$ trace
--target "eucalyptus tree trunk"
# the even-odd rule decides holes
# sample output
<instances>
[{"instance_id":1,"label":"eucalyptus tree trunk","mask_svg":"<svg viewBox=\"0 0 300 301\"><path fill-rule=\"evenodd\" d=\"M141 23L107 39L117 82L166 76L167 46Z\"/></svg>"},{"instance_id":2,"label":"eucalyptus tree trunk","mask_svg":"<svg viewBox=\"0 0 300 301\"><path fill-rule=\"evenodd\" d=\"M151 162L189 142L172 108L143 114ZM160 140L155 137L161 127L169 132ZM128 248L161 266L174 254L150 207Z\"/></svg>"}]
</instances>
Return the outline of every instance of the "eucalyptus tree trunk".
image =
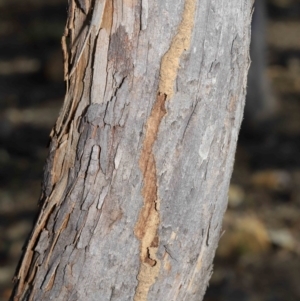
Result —
<instances>
[{"instance_id":1,"label":"eucalyptus tree trunk","mask_svg":"<svg viewBox=\"0 0 300 301\"><path fill-rule=\"evenodd\" d=\"M238 134L243 113L249 57L250 22L253 0L162 0L158 1L138 0L95 0L95 4L87 0L69 1L69 16L62 41L65 60L65 76L67 88L63 109L51 134L50 152L45 169L41 200L42 208L28 242L15 278L15 287L11 300L104 300L154 300L202 301L212 271L212 262L220 236L223 215L227 204L227 195Z\"/></svg>"}]
</instances>

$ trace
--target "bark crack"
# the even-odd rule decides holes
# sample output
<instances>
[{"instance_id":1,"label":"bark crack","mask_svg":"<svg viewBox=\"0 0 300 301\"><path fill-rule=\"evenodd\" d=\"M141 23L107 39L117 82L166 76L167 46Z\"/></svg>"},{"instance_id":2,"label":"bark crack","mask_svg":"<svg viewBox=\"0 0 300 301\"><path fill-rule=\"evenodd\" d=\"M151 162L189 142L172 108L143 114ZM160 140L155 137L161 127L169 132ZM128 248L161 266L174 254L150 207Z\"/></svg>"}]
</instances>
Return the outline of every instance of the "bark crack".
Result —
<instances>
[{"instance_id":1,"label":"bark crack","mask_svg":"<svg viewBox=\"0 0 300 301\"><path fill-rule=\"evenodd\" d=\"M184 9L181 22L179 26L176 34L172 40L169 50L167 51L162 60L160 74L159 92L167 94L169 100L174 94L174 85L177 75L179 67L180 59L183 52L190 48L191 37L194 26L194 20L196 8L196 0L186 0L185 2Z\"/></svg>"},{"instance_id":2,"label":"bark crack","mask_svg":"<svg viewBox=\"0 0 300 301\"><path fill-rule=\"evenodd\" d=\"M159 93L147 123L146 133L139 163L144 179L144 185L142 190L142 194L144 199L144 205L140 213L138 221L135 227L135 234L140 241L140 258L141 264L138 276L138 284L134 298L134 301L140 301L147 300L148 292L151 286L155 281L160 269L160 262L156 255L159 241L157 232L160 220L159 213L159 201L157 191L157 181L156 166L153 151L153 146L156 140L159 126L163 117L166 113L165 107L166 95Z\"/></svg>"},{"instance_id":3,"label":"bark crack","mask_svg":"<svg viewBox=\"0 0 300 301\"><path fill-rule=\"evenodd\" d=\"M134 301L147 301L150 288L155 282L160 270L161 263L156 254L158 249L159 244L158 229L160 221L160 217L159 213L160 207L160 201L158 195L156 165L153 150L154 143L157 139L158 131L162 120L166 113L165 102L173 96L173 90L178 71L180 59L183 52L189 48L194 21L194 17L196 6L196 0L186 0L181 21L176 34L171 41L170 47L163 57L161 62L160 71L160 79L158 87L158 93L149 118L148 118L145 137L139 162L140 168L143 174L144 182L142 193L144 200L144 205L139 215L139 218L135 227L135 235L140 241L140 259L141 263L139 273L137 277L138 283L135 293Z\"/></svg>"}]
</instances>

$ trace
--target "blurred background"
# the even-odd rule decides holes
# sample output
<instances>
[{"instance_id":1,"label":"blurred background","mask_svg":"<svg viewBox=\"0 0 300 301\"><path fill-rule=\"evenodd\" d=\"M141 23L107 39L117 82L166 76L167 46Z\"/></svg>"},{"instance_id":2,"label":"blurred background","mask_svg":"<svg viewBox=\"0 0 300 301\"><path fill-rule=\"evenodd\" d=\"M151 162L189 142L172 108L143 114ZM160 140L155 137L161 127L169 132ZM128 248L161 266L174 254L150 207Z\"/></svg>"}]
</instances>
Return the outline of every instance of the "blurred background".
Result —
<instances>
[{"instance_id":1,"label":"blurred background","mask_svg":"<svg viewBox=\"0 0 300 301\"><path fill-rule=\"evenodd\" d=\"M253 63L249 74L247 104L236 156L235 167L229 193L229 207L224 219L224 232L217 252L212 279L204 301L292 301L300 300L300 115L300 0L256 0L256 11L253 19L251 52ZM12 287L11 281L25 241L31 228L37 209L44 163L47 153L50 129L54 124L63 101L64 91L62 58L60 42L67 15L67 0L0 0L0 301L8 300Z\"/></svg>"}]
</instances>

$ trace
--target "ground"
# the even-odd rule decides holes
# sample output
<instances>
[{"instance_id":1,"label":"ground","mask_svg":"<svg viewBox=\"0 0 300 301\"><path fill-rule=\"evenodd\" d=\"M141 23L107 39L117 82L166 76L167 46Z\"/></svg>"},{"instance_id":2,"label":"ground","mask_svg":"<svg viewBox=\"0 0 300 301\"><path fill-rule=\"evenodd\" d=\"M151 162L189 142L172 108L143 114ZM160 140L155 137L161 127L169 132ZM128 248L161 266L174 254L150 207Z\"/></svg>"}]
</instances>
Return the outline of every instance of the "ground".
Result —
<instances>
[{"instance_id":1,"label":"ground","mask_svg":"<svg viewBox=\"0 0 300 301\"><path fill-rule=\"evenodd\" d=\"M214 265L214 273L204 301L273 301L300 300L300 240L299 236L300 226L300 88L300 3L295 0L268 0L268 6L270 17L268 24L269 65L267 72L270 77L275 97L279 100L278 114L274 123L259 133L243 130L240 137L229 195L229 207L224 219L224 233L221 239ZM64 85L62 78L62 63L60 47L60 41L67 13L67 1L59 0L38 1L2 0L0 4L0 87L0 242L0 301L7 300L12 288L11 281L25 240L31 228L37 209L43 165L48 152L47 147L49 134L63 101Z\"/></svg>"}]
</instances>

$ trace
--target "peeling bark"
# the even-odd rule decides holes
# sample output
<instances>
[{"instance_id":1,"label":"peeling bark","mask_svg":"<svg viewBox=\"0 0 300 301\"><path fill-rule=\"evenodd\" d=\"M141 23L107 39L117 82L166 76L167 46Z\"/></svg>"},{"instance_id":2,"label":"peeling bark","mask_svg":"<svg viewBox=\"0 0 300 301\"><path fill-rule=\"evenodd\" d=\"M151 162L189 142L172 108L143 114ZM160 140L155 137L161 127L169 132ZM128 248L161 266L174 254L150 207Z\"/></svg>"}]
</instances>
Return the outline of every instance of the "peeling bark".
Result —
<instances>
[{"instance_id":1,"label":"peeling bark","mask_svg":"<svg viewBox=\"0 0 300 301\"><path fill-rule=\"evenodd\" d=\"M243 112L249 57L250 23L253 1L189 0L156 1L140 0L69 0L69 14L62 42L65 64L66 95L60 115L51 133L50 151L45 168L41 199L41 211L27 244L15 278L15 288L10 300L133 300L138 301L153 300L202 300L212 271L212 262L220 235L222 219L227 203L227 195L237 138Z\"/></svg>"}]
</instances>

